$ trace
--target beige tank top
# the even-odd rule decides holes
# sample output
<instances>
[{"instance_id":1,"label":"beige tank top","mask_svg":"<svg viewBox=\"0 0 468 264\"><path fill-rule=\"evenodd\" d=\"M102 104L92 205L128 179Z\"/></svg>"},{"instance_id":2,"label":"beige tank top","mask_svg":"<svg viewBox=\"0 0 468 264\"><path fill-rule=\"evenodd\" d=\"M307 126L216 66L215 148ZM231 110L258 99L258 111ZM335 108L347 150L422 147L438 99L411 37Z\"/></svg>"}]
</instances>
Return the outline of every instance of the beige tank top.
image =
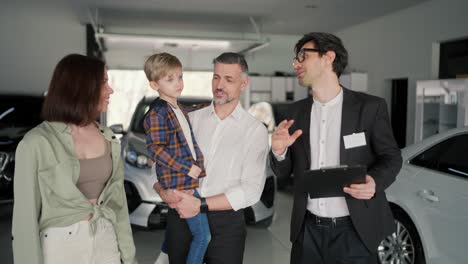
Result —
<instances>
[{"instance_id":1,"label":"beige tank top","mask_svg":"<svg viewBox=\"0 0 468 264\"><path fill-rule=\"evenodd\" d=\"M102 156L94 158L88 159L80 159L80 175L77 184L78 189L84 194L87 199L97 199L103 190L112 173L112 160L110 148L110 143L107 142L105 152Z\"/></svg>"}]
</instances>

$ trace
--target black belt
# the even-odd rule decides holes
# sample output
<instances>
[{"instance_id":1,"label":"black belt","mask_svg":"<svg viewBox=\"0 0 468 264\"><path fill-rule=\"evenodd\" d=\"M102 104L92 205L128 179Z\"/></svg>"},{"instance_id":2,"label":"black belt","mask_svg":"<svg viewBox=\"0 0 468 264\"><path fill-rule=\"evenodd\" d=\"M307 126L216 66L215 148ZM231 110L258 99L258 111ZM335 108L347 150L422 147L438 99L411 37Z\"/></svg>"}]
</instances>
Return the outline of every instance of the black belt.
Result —
<instances>
[{"instance_id":1,"label":"black belt","mask_svg":"<svg viewBox=\"0 0 468 264\"><path fill-rule=\"evenodd\" d=\"M306 218L311 224L316 225L324 226L333 228L336 227L340 226L351 225L352 221L350 216L336 217L330 217L332 218L326 217L321 217L311 213L311 212L307 210Z\"/></svg>"}]
</instances>

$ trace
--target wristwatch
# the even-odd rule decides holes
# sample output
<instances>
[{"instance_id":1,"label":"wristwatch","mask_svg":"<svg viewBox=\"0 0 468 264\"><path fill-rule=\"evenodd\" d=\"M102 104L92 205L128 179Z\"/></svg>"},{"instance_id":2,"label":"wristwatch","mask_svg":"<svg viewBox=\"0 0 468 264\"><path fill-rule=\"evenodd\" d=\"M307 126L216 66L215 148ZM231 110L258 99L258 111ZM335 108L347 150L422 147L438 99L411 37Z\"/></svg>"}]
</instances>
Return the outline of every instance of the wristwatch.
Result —
<instances>
[{"instance_id":1,"label":"wristwatch","mask_svg":"<svg viewBox=\"0 0 468 264\"><path fill-rule=\"evenodd\" d=\"M200 206L200 213L207 213L209 210L208 206L206 202L206 199L203 197L201 197L200 200L201 201Z\"/></svg>"}]
</instances>

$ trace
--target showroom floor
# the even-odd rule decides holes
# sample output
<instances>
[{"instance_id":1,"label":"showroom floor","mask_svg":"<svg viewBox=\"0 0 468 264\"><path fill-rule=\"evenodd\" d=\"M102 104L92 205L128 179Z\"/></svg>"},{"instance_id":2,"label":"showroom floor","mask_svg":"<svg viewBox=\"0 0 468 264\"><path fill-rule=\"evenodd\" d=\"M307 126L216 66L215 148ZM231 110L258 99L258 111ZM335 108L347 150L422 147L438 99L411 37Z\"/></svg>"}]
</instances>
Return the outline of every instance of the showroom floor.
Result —
<instances>
[{"instance_id":1,"label":"showroom floor","mask_svg":"<svg viewBox=\"0 0 468 264\"><path fill-rule=\"evenodd\" d=\"M265 263L278 264L289 263L289 254L291 246L289 239L289 228L290 214L292 206L292 194L285 192L278 192L276 202L276 216L271 226L267 229L249 225L244 259L244 263L251 264ZM140 264L153 264L159 252L159 248L162 242L164 230L146 230L139 228L134 228L133 230L137 251L137 257ZM12 264L11 240L10 242L12 208L12 204L0 204L0 258L2 264Z\"/></svg>"}]
</instances>

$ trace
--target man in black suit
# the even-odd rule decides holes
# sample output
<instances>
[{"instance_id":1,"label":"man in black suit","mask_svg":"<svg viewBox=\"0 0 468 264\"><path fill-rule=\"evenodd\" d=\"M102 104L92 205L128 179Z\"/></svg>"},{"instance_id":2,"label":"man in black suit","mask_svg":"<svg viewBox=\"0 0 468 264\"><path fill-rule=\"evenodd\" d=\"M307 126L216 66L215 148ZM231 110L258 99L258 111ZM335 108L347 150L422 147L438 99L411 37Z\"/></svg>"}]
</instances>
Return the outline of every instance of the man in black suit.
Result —
<instances>
[{"instance_id":1,"label":"man in black suit","mask_svg":"<svg viewBox=\"0 0 468 264\"><path fill-rule=\"evenodd\" d=\"M348 54L340 39L332 34L322 33L310 33L303 36L296 44L293 65L300 85L312 88L312 97L293 103L288 113L289 120L285 120L279 124L272 137L271 165L276 175L286 177L293 173L295 182L290 239L293 244L290 263L375 263L377 247L382 239L394 231L394 220L384 192L394 180L401 167L402 162L401 153L394 139L388 115L387 106L383 99L362 93L349 90L341 86L338 79L347 64ZM352 185L343 188L343 196L311 199L303 189L304 171L339 165L367 165L367 173L365 183Z\"/></svg>"}]
</instances>

